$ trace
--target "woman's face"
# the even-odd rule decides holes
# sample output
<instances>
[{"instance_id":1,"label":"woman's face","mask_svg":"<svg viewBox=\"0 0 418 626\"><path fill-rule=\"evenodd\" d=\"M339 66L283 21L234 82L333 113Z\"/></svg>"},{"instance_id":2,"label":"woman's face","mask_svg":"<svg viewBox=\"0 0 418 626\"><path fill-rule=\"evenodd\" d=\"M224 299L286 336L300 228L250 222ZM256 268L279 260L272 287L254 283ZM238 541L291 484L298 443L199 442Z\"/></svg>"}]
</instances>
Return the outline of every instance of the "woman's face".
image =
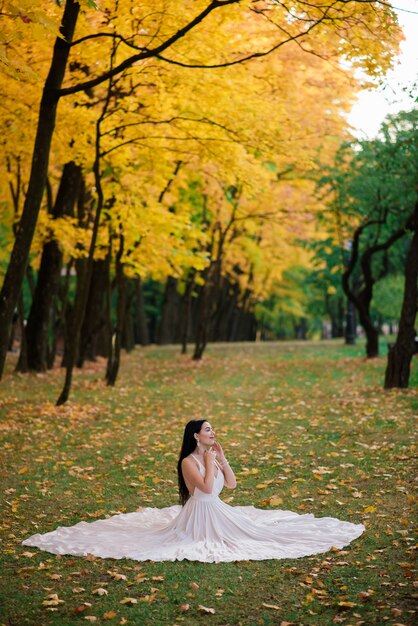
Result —
<instances>
[{"instance_id":1,"label":"woman's face","mask_svg":"<svg viewBox=\"0 0 418 626\"><path fill-rule=\"evenodd\" d=\"M205 446L212 446L215 441L215 433L211 426L209 422L205 421L202 425L201 429L197 436L199 441L200 445Z\"/></svg>"}]
</instances>

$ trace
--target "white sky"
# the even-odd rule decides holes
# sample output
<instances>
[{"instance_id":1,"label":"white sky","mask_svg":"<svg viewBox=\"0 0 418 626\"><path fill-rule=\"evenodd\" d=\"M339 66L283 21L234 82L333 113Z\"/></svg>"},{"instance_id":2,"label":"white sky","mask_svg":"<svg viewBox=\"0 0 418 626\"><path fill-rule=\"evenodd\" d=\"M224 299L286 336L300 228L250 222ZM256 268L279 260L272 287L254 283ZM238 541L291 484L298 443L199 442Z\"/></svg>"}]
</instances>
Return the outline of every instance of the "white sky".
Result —
<instances>
[{"instance_id":1,"label":"white sky","mask_svg":"<svg viewBox=\"0 0 418 626\"><path fill-rule=\"evenodd\" d=\"M410 87L414 81L418 81L418 0L392 0L392 4L397 10L398 18L406 39L401 43L401 55L393 70L386 76L383 86L371 91L365 91L361 93L357 102L348 116L348 121L356 130L355 134L361 139L374 137L377 133L381 123L387 114L397 112L401 110L409 110L413 108L414 103L410 96L402 92L402 87Z\"/></svg>"}]
</instances>

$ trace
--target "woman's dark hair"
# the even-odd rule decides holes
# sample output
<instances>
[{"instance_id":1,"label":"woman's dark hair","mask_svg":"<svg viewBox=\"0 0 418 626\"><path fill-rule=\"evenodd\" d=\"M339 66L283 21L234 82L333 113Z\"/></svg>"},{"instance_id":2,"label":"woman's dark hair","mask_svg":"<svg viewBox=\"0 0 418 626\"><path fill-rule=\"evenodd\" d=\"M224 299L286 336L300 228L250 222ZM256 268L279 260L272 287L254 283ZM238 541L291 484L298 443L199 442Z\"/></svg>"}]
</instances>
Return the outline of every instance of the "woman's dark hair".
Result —
<instances>
[{"instance_id":1,"label":"woman's dark hair","mask_svg":"<svg viewBox=\"0 0 418 626\"><path fill-rule=\"evenodd\" d=\"M184 505L190 497L183 475L181 465L183 459L189 455L196 449L197 443L195 436L195 434L199 433L203 425L207 420L201 419L203 420L192 420L188 422L185 428L182 445L179 457L177 468L178 474L179 496L180 503Z\"/></svg>"}]
</instances>

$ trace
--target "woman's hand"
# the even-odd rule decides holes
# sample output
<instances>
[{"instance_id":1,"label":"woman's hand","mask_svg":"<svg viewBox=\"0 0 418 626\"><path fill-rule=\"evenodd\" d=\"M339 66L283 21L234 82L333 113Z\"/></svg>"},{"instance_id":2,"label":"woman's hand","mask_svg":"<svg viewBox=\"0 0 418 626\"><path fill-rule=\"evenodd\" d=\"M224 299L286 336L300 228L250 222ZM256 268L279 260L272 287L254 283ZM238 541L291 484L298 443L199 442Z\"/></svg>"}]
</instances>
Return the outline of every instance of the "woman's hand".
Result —
<instances>
[{"instance_id":1,"label":"woman's hand","mask_svg":"<svg viewBox=\"0 0 418 626\"><path fill-rule=\"evenodd\" d=\"M215 453L218 458L218 459L220 462L225 461L225 455L223 451L222 447L217 441L213 444L212 449L212 451L215 452Z\"/></svg>"},{"instance_id":2,"label":"woman's hand","mask_svg":"<svg viewBox=\"0 0 418 626\"><path fill-rule=\"evenodd\" d=\"M216 453L212 446L212 448L208 450L205 450L204 455L205 464L207 465L209 464L213 465L216 459Z\"/></svg>"}]
</instances>

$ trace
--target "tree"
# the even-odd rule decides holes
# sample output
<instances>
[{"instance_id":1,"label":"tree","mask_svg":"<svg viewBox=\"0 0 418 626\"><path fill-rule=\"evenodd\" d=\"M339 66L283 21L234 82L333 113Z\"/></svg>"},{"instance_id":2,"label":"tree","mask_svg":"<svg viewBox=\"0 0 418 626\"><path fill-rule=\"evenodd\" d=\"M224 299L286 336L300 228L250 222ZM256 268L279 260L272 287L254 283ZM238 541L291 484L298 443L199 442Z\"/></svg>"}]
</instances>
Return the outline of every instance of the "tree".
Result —
<instances>
[{"instance_id":1,"label":"tree","mask_svg":"<svg viewBox=\"0 0 418 626\"><path fill-rule=\"evenodd\" d=\"M405 264L405 283L404 294L399 324L399 329L395 345L389 350L387 367L385 374L385 388L399 387L404 388L408 387L412 356L416 351L416 331L415 326L418 307L418 116L417 111L413 110L390 119L388 124L383 129L386 136L390 139L395 135L397 142L402 148L404 158L410 165L410 173L408 189L409 197L415 200L413 212L409 225L413 234Z\"/></svg>"},{"instance_id":2,"label":"tree","mask_svg":"<svg viewBox=\"0 0 418 626\"><path fill-rule=\"evenodd\" d=\"M400 241L412 227L416 192L416 179L417 165L412 147L415 142L416 113L412 112L409 117L402 114L383 125L381 137L375 140L343 145L337 156L336 166L329 174L321 178L320 185L329 187L334 191L330 205L334 223L336 241L342 256L347 255L348 259L342 274L342 284L344 291L358 311L359 320L365 331L367 339L366 350L367 356L371 358L378 355L378 328L371 315L371 306L374 284L392 271L398 271L399 265L392 259L396 257ZM407 140L401 124L409 125L410 133Z\"/></svg>"},{"instance_id":3,"label":"tree","mask_svg":"<svg viewBox=\"0 0 418 626\"><path fill-rule=\"evenodd\" d=\"M149 59L159 59L170 65L189 67L224 67L269 54L292 41L319 55L333 56L335 50L355 64L366 65L371 74L376 74L389 64L397 34L393 13L388 7L382 6L377 11L373 2L354 0L352 9L348 12L343 0L323 5L295 0L288 6L260 2L257 6L232 0L218 0L200 4L200 11L195 13L195 17L185 23L181 17L189 11L168 11L161 14L165 20L162 29L151 21L156 13L143 3L135 23L138 29L126 37L119 32L99 31L84 36L73 42L73 36L81 4L73 0L67 0L60 29L61 35L56 41L50 70L44 86L39 115L33 158L26 197L9 264L0 296L0 374L3 369L12 316L20 291L45 187L51 143L55 125L57 106L60 98L89 90L116 76L126 69ZM123 42L125 47L124 58L111 68L68 87L62 87L70 49L99 39ZM265 24L262 35L251 37L245 53L226 60L214 54L207 55L214 60L208 63L196 58L196 37L201 41L200 24L207 23L209 33L214 32L218 34L217 42L223 56L227 37L233 44L229 48L233 53L242 42L237 35L237 18L244 24L248 17L253 18L250 24L256 32L261 22ZM362 51L354 50L347 33L357 39L367 23L367 29L382 23L384 27L369 49L369 57L366 62ZM220 32L212 14L221 8L224 12L226 28ZM155 25L164 35L155 46ZM131 3L127 0L117 6L131 9ZM165 55L166 51L181 55L177 58ZM269 44L265 50L261 49L261 39ZM236 4L234 13L228 11L228 5ZM212 48L207 46L201 47L206 53ZM92 6L91 0L86 0L84 4ZM266 39L266 28L271 29ZM288 20L288 10L293 18ZM105 14L108 7L102 7ZM128 54L134 48L135 54Z\"/></svg>"},{"instance_id":4,"label":"tree","mask_svg":"<svg viewBox=\"0 0 418 626\"><path fill-rule=\"evenodd\" d=\"M405 268L405 283L404 296L399 324L399 330L395 344L389 349L387 366L385 374L385 388L387 389L396 387L401 388L407 388L409 383L410 367L413 354L416 352L416 335L415 324L418 308L418 202L417 202L412 223L413 232L414 232L407 258Z\"/></svg>"}]
</instances>

